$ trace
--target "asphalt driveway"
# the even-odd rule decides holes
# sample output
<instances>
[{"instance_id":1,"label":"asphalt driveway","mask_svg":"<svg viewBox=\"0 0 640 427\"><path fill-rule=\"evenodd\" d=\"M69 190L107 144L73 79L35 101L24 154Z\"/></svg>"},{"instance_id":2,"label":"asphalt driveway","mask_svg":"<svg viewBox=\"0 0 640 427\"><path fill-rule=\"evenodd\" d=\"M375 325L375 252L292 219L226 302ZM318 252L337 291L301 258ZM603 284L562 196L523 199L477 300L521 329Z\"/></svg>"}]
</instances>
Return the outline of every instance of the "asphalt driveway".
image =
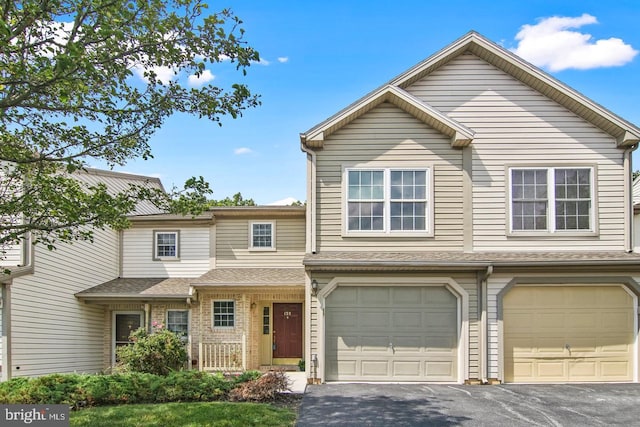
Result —
<instances>
[{"instance_id":1,"label":"asphalt driveway","mask_svg":"<svg viewBox=\"0 0 640 427\"><path fill-rule=\"evenodd\" d=\"M308 385L299 412L298 427L317 426L540 426L583 426L640 425L640 384L519 385L476 386L417 384L325 384L323 385Z\"/></svg>"}]
</instances>

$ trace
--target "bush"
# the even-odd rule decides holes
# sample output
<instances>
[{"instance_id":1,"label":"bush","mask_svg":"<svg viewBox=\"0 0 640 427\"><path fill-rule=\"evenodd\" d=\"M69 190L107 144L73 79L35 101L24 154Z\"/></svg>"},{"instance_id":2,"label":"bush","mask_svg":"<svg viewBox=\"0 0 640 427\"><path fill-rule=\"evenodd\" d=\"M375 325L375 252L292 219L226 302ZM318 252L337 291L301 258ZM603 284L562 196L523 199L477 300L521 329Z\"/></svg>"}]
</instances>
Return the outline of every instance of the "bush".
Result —
<instances>
[{"instance_id":1,"label":"bush","mask_svg":"<svg viewBox=\"0 0 640 427\"><path fill-rule=\"evenodd\" d=\"M217 401L225 399L233 388L256 377L256 371L249 371L233 378L226 378L221 374L213 374L197 371L178 371L165 376L143 373L120 373L105 375L55 374L34 378L17 378L0 384L0 404L65 404L75 408L132 403L147 403Z\"/></svg>"},{"instance_id":2,"label":"bush","mask_svg":"<svg viewBox=\"0 0 640 427\"><path fill-rule=\"evenodd\" d=\"M246 382L239 385L230 392L229 397L230 401L242 401L263 402L273 400L277 394L289 390L290 382L284 371L273 371L265 374L257 379Z\"/></svg>"},{"instance_id":3,"label":"bush","mask_svg":"<svg viewBox=\"0 0 640 427\"><path fill-rule=\"evenodd\" d=\"M184 344L176 334L164 328L160 325L154 325L155 331L150 335L143 327L131 333L131 337L133 344L125 346L119 347L117 351L117 357L119 361L119 368L126 371L155 374L158 375L168 375L170 372L182 369L187 359L187 353Z\"/></svg>"}]
</instances>

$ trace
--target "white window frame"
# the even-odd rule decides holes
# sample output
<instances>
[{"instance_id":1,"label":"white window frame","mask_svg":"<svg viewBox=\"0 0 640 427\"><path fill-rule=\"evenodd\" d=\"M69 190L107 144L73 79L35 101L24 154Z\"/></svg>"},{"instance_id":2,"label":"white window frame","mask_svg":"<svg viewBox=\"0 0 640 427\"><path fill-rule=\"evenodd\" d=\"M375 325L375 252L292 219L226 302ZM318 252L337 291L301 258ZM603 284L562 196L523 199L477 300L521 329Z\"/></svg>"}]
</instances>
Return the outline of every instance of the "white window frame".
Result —
<instances>
[{"instance_id":1,"label":"white window frame","mask_svg":"<svg viewBox=\"0 0 640 427\"><path fill-rule=\"evenodd\" d=\"M276 221L249 221L249 241L248 246L251 251L276 251ZM271 229L271 246L254 246L254 225L270 225Z\"/></svg>"},{"instance_id":2,"label":"white window frame","mask_svg":"<svg viewBox=\"0 0 640 427\"><path fill-rule=\"evenodd\" d=\"M182 339L181 340L185 341L187 340L190 333L190 310L186 309L168 309L166 312L166 320L165 324L167 329L170 330L169 325L169 313L174 312L181 312L186 313L186 327L187 325L186 331L184 336L178 336Z\"/></svg>"},{"instance_id":3,"label":"white window frame","mask_svg":"<svg viewBox=\"0 0 640 427\"><path fill-rule=\"evenodd\" d=\"M180 260L180 232L177 230L153 230L153 261ZM158 236L161 234L173 234L175 237L175 256L158 255Z\"/></svg>"},{"instance_id":4,"label":"white window frame","mask_svg":"<svg viewBox=\"0 0 640 427\"><path fill-rule=\"evenodd\" d=\"M395 237L399 236L406 237L433 237L434 233L434 209L433 196L434 192L433 165L408 165L400 167L369 165L370 164L343 167L343 175L342 232L344 237ZM384 175L383 178L384 203L383 212L383 230L349 230L349 171L382 171ZM407 200L410 201L424 201L426 205L425 210L425 230L391 230L391 171L424 171L426 175L425 187L426 185L425 199L415 200Z\"/></svg>"},{"instance_id":5,"label":"white window frame","mask_svg":"<svg viewBox=\"0 0 640 427\"><path fill-rule=\"evenodd\" d=\"M237 305L235 300L229 299L223 299L219 300L212 300L211 305L211 324L213 328L218 329L232 329L236 327L237 321ZM215 323L216 312L215 307L215 303L220 303L223 302L231 302L233 305L233 325L223 325L217 326ZM218 313L223 314L228 315L228 313Z\"/></svg>"},{"instance_id":6,"label":"white window frame","mask_svg":"<svg viewBox=\"0 0 640 427\"><path fill-rule=\"evenodd\" d=\"M598 231L597 223L598 225L597 178L597 169L595 165L558 164L546 166L522 164L524 165L513 165L507 166L506 176L508 200L507 201L507 214L508 234L514 236L520 236L545 235L556 236L560 235L567 236L586 236L597 235ZM555 182L555 171L558 169L570 170L573 169L586 169L590 171L590 224L589 229L556 229L556 205ZM547 174L547 210L546 214L547 222L547 228L538 230L514 229L513 224L513 185L512 181L513 177L512 172L515 170L545 170Z\"/></svg>"}]
</instances>

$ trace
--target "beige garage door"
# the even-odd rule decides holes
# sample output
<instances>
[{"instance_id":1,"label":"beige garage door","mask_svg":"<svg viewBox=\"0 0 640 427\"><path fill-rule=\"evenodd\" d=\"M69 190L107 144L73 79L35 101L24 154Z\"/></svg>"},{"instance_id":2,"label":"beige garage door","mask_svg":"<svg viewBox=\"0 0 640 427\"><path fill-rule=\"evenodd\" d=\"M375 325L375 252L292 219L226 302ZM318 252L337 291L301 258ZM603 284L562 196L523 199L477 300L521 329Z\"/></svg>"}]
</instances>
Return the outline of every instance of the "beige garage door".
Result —
<instances>
[{"instance_id":1,"label":"beige garage door","mask_svg":"<svg viewBox=\"0 0 640 427\"><path fill-rule=\"evenodd\" d=\"M634 339L633 298L620 286L524 286L514 288L507 293L503 301L504 357L504 379L508 382L583 382L606 381L631 381L633 377L633 345Z\"/></svg>"},{"instance_id":2,"label":"beige garage door","mask_svg":"<svg viewBox=\"0 0 640 427\"><path fill-rule=\"evenodd\" d=\"M337 287L327 298L325 312L326 380L417 381L455 381L457 377L457 349L458 333L457 298L443 286L425 287L367 287Z\"/></svg>"}]
</instances>

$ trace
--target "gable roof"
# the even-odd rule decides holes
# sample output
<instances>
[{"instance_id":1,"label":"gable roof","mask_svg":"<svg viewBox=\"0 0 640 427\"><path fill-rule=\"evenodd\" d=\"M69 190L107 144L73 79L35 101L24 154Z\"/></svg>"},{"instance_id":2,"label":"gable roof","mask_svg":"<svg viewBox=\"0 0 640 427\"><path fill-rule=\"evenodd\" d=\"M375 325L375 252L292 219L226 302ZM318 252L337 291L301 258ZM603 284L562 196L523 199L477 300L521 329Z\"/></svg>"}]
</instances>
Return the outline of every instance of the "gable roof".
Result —
<instances>
[{"instance_id":1,"label":"gable roof","mask_svg":"<svg viewBox=\"0 0 640 427\"><path fill-rule=\"evenodd\" d=\"M386 85L371 93L350 106L311 131L304 136L304 143L311 147L321 147L325 138L341 128L384 102L389 102L427 124L433 128L450 137L452 146L459 147L467 146L473 138L474 132L465 126L452 119L413 95L397 87L390 85Z\"/></svg>"},{"instance_id":2,"label":"gable roof","mask_svg":"<svg viewBox=\"0 0 640 427\"><path fill-rule=\"evenodd\" d=\"M396 89L393 94L400 98L407 88L417 81L461 55L469 52L484 60L544 95L616 138L618 146L631 146L640 142L640 128L622 118L605 108L504 48L494 43L476 32L471 31L451 44L398 76L392 80L306 132L300 135L301 143L311 148L321 147L323 138L336 131L378 104L381 93L391 92L388 87ZM422 101L420 102L432 110L437 111Z\"/></svg>"}]
</instances>

